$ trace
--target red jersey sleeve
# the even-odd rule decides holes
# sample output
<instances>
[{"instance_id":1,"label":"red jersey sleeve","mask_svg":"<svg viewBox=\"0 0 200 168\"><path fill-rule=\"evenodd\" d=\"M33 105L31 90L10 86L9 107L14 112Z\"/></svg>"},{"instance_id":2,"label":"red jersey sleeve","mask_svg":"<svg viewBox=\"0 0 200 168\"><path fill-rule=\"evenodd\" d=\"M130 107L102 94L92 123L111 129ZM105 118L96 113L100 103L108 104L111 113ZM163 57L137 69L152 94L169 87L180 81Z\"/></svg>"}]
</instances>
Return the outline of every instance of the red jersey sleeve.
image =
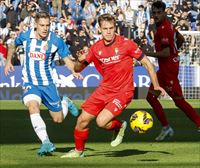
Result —
<instances>
[{"instance_id":1,"label":"red jersey sleeve","mask_svg":"<svg viewBox=\"0 0 200 168\"><path fill-rule=\"evenodd\" d=\"M126 45L128 48L127 52L129 53L127 54L134 58L140 61L144 56L143 52L141 50L138 45L134 42L130 40L127 40L127 44Z\"/></svg>"}]
</instances>

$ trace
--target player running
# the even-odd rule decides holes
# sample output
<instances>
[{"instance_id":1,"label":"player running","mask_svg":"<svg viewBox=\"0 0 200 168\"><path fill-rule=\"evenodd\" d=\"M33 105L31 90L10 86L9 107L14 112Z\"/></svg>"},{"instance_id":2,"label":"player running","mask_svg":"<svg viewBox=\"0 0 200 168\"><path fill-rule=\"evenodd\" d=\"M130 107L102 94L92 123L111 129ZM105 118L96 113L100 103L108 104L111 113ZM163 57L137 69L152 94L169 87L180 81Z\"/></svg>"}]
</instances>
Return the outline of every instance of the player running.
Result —
<instances>
[{"instance_id":1,"label":"player running","mask_svg":"<svg viewBox=\"0 0 200 168\"><path fill-rule=\"evenodd\" d=\"M48 13L44 12L40 12L36 14L35 23L36 21L35 29L31 29L25 32L21 32L17 38L15 39L15 46L8 47L8 54L7 61L5 67L5 75L9 75L10 72L14 70L14 66L12 65L11 60L12 56L15 51L15 47L16 46L23 45L25 50L25 56L24 61L22 66L23 84L23 102L29 110L30 115L31 123L35 132L41 141L42 143L41 147L38 151L38 155L42 156L50 153L55 150L55 146L50 141L47 132L45 123L40 114L40 107L41 101L49 110L49 112L54 122L59 123L63 121L69 110L74 116L78 116L78 111L76 107L70 99L65 96L61 102L58 92L53 79L52 62L56 51L64 61L67 67L70 69L74 76L81 79L82 77L79 73L75 73L73 69L74 65L72 61L67 57L70 53L66 45L62 39L57 36L54 32L49 31L50 21L50 17Z\"/></svg>"},{"instance_id":2,"label":"player running","mask_svg":"<svg viewBox=\"0 0 200 168\"><path fill-rule=\"evenodd\" d=\"M157 73L158 79L160 84L174 101L176 106L180 108L196 125L199 129L200 133L200 116L198 116L197 112L192 108L190 104L186 102L183 96L180 84L178 79L179 63L178 50L181 46L184 41L184 37L174 28L171 22L167 20L165 10L166 6L164 2L160 1L157 1L152 4L152 15L156 23L156 30L154 34L155 35L154 39L156 52L146 52L144 51L146 55L158 58L159 68ZM170 137L174 135L174 132L172 128L169 124L166 117L163 109L158 99L159 93L153 90L153 85L151 85L148 92L147 100L152 107L158 119L161 123L163 127L160 134L155 140L160 141L164 140L166 137Z\"/></svg>"},{"instance_id":3,"label":"player running","mask_svg":"<svg viewBox=\"0 0 200 168\"><path fill-rule=\"evenodd\" d=\"M118 146L122 142L125 130L127 126L127 122L118 120L115 118L123 112L123 111L131 101L133 97L134 90L133 79L133 57L140 61L145 67L148 71L154 86L154 89L162 92L163 96L165 92L159 85L157 78L156 73L153 66L148 59L142 52L134 42L123 37L115 34L116 27L116 23L115 19L112 15L108 14L104 14L99 17L98 22L102 35L103 39L97 42L90 48L88 52L83 53L81 50L78 55L78 59L75 65L75 71L78 72L82 71L86 66L92 62L94 63L96 68L103 77L103 79L99 86L83 104L82 107L82 112L78 118L74 131L75 149L70 151L61 157L64 158L83 157L84 155L85 144L88 138L89 132L89 125L92 120L96 118L96 122L99 127L108 130L112 130L117 134L111 142L112 147Z\"/></svg>"}]
</instances>

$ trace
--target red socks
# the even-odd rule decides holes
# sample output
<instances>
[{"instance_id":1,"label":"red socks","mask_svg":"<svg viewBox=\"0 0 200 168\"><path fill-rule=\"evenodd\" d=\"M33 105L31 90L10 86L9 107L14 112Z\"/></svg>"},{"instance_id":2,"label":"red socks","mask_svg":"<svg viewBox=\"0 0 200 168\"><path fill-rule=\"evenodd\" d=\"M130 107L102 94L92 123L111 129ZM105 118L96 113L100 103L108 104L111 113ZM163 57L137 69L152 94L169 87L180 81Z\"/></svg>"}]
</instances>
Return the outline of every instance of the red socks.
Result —
<instances>
[{"instance_id":1,"label":"red socks","mask_svg":"<svg viewBox=\"0 0 200 168\"><path fill-rule=\"evenodd\" d=\"M74 132L75 146L76 150L81 151L83 151L85 147L85 143L88 138L89 133L89 129L83 130L85 131L80 131L76 129L75 128Z\"/></svg>"},{"instance_id":2,"label":"red socks","mask_svg":"<svg viewBox=\"0 0 200 168\"><path fill-rule=\"evenodd\" d=\"M121 128L122 124L119 120L115 119L114 118L111 122L111 124L110 128L107 129L109 130L119 130Z\"/></svg>"}]
</instances>

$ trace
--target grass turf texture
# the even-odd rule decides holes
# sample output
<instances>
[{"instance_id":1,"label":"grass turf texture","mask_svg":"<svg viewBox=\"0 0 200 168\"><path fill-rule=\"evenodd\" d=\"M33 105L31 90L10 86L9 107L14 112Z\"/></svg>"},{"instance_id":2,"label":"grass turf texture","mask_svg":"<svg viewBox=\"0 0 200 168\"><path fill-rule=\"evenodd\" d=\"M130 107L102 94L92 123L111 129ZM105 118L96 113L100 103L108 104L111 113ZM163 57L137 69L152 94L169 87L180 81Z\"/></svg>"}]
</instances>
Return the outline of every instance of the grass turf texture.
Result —
<instances>
[{"instance_id":1,"label":"grass turf texture","mask_svg":"<svg viewBox=\"0 0 200 168\"><path fill-rule=\"evenodd\" d=\"M140 168L160 168L200 168L200 136L196 129L195 125L178 109L174 105L172 101L162 100L162 104L166 109L166 113L171 124L175 130L175 134L174 137L164 142L159 143L154 141L155 137L159 134L161 127L150 107L145 100L134 100L120 117L122 119L129 120L131 114L136 110L143 109L151 113L154 119L154 126L147 134L134 134L130 128L130 127L127 128L124 141L119 147L114 148L110 147L111 133L100 129L96 126L95 122L92 123L88 142L86 145L86 158L70 159L62 159L59 157L66 152L73 148L73 130L76 119L69 115L68 116L63 123L58 125L53 123L45 107L42 105L42 114L45 120L50 138L56 144L57 149L53 156L45 157L37 157L36 152L40 145L39 141L36 136L32 128L27 110L23 106L20 101L0 101L0 129L0 167L5 168L31 168L42 167L40 168L67 167L79 168L86 167L96 168L100 167L105 168L109 167L114 168L133 168L131 167ZM200 113L200 100L190 100L191 105ZM83 101L75 101L75 102L79 108L82 102Z\"/></svg>"}]
</instances>

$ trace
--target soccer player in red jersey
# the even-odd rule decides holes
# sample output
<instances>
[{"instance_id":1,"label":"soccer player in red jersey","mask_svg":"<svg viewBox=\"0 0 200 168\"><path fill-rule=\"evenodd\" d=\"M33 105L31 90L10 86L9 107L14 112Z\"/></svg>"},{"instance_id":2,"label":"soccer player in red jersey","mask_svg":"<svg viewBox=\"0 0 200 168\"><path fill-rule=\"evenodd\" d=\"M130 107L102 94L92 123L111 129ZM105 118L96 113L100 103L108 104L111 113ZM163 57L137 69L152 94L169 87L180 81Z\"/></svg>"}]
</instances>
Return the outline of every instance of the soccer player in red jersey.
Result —
<instances>
[{"instance_id":1,"label":"soccer player in red jersey","mask_svg":"<svg viewBox=\"0 0 200 168\"><path fill-rule=\"evenodd\" d=\"M175 29L170 21L166 19L165 9L167 5L161 1L157 1L152 4L152 14L156 23L156 30L154 34L155 36L154 40L156 52L144 52L146 55L158 58L159 68L157 74L160 86L164 88L165 90L173 100L176 106L180 108L196 125L200 129L200 118L195 110L191 106L190 104L186 102L183 96L180 84L179 83L178 76L179 66L178 47L179 49L184 41L183 36ZM147 96L147 100L152 107L158 119L161 123L163 127L160 134L156 139L158 141L163 141L166 137L173 136L174 132L172 128L170 127L166 117L163 109L160 103L157 99L160 93L156 93L152 85L151 85L148 92Z\"/></svg>"},{"instance_id":2,"label":"soccer player in red jersey","mask_svg":"<svg viewBox=\"0 0 200 168\"><path fill-rule=\"evenodd\" d=\"M83 157L84 153L85 143L88 138L89 132L89 124L92 120L96 118L96 122L98 126L107 130L112 130L116 132L116 137L111 141L111 146L115 147L121 143L123 138L125 129L126 129L127 125L126 121L120 121L115 118L122 113L122 112L132 100L134 90L133 79L133 57L140 61L147 69L152 81L155 90L161 91L164 96L165 92L159 85L157 78L156 73L153 66L148 59L142 52L134 42L123 37L115 34L116 27L116 23L115 19L112 15L108 14L104 14L99 17L98 22L102 35L103 39L99 41L92 45L88 51L84 52L79 52L77 61L75 64L75 71L78 72L82 71L89 63L93 62L96 68L102 76L103 78L99 86L82 105L82 112L78 118L74 131L75 149L70 151L66 154L62 156L62 158Z\"/></svg>"}]
</instances>

